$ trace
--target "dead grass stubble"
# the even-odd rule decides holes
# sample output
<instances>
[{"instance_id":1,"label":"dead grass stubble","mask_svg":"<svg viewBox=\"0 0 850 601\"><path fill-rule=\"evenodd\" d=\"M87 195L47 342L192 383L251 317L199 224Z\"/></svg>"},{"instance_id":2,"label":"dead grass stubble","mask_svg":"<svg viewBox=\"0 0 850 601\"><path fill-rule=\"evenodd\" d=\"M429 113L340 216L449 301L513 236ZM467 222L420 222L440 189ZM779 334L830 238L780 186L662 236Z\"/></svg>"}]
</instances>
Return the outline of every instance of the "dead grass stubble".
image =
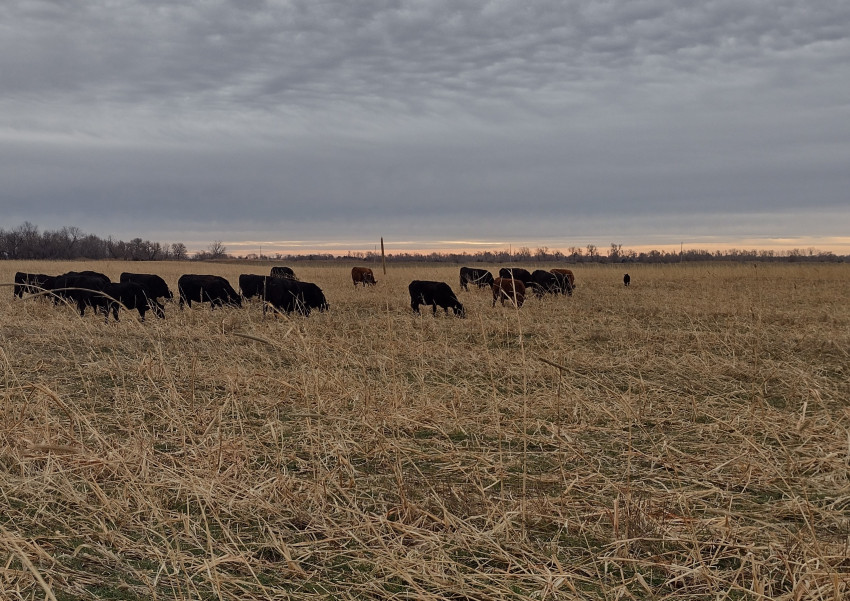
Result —
<instances>
[{"instance_id":1,"label":"dead grass stubble","mask_svg":"<svg viewBox=\"0 0 850 601\"><path fill-rule=\"evenodd\" d=\"M332 311L307 318L263 318L259 305L223 310L167 308L167 319L141 323L128 311L116 325L35 299L13 300L7 287L0 301L3 378L0 431L0 594L9 599L286 599L290 598L545 599L846 599L850 593L850 427L848 266L629 266L633 286L623 288L621 268L577 266L578 289L572 298L531 299L521 310L489 306L488 292L460 292L468 319L411 315L405 286L413 278L446 280L457 290L457 266L394 267L373 289L352 288L347 266L301 266L299 276L323 286ZM137 266L1 263L2 282L11 282L15 270L57 273L77 267L100 269L112 277ZM199 270L196 264L145 265L175 286L178 275ZM265 273L267 266L204 265L235 283L239 272Z\"/></svg>"}]
</instances>

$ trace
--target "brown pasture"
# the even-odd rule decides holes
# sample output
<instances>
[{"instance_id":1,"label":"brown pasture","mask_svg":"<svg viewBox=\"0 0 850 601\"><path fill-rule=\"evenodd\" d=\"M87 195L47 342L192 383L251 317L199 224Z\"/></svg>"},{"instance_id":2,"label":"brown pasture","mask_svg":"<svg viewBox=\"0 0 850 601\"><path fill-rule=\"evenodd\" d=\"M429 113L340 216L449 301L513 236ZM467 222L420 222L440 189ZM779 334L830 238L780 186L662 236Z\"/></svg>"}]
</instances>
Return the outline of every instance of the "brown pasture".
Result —
<instances>
[{"instance_id":1,"label":"brown pasture","mask_svg":"<svg viewBox=\"0 0 850 601\"><path fill-rule=\"evenodd\" d=\"M306 318L264 315L260 304L212 310L206 305L182 311L167 302L165 321L122 310L119 324L33 297L13 300L11 287L0 288L0 599L456 599L493 600L616 599L848 599L850 584L850 266L841 264L628 265L633 285L624 288L620 266L575 266L576 295L532 298L521 308L491 306L490 290L460 291L457 265L391 265L376 287L351 288L351 264L296 263L298 277L321 285L332 309ZM266 264L4 262L0 262L0 282L11 283L16 270L56 274L72 269L96 269L116 279L122 270L159 273L173 289L182 273L215 273L237 284L239 273L269 273ZM406 286L413 279L447 281L466 308L467 318L411 314Z\"/></svg>"}]
</instances>

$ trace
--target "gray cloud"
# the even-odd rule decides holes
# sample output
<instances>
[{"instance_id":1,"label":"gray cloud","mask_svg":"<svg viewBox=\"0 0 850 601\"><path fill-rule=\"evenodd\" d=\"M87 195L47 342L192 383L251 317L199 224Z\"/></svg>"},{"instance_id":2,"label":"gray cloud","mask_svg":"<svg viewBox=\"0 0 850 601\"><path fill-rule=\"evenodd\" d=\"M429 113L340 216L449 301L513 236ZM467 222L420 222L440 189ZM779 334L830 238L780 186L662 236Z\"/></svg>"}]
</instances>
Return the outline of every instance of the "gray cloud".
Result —
<instances>
[{"instance_id":1,"label":"gray cloud","mask_svg":"<svg viewBox=\"0 0 850 601\"><path fill-rule=\"evenodd\" d=\"M161 231L236 232L249 238L276 229L335 239L392 227L434 240L448 232L459 238L507 237L518 223L529 236L577 235L576 223L605 235L605 223L638 222L646 239L659 235L652 223L674 223L691 237L726 231L730 237L784 235L790 226L806 227L801 236L835 236L835 220L817 220L817 214L848 216L846 156L850 156L850 6L845 2L730 0L686 4L665 0L549 2L391 1L336 2L282 1L159 2L132 0L77 3L15 0L0 5L0 176L5 183L1 199L7 219L59 225L159 239Z\"/></svg>"}]
</instances>

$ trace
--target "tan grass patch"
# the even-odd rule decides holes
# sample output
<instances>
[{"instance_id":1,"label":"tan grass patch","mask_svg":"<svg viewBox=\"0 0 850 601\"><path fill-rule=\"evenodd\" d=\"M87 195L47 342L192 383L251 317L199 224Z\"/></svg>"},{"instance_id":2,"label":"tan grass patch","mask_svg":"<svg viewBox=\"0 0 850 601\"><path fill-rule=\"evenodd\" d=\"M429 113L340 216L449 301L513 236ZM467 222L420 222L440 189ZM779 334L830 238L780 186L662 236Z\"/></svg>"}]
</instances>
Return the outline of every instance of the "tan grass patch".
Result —
<instances>
[{"instance_id":1,"label":"tan grass patch","mask_svg":"<svg viewBox=\"0 0 850 601\"><path fill-rule=\"evenodd\" d=\"M489 291L460 292L456 265L390 266L375 288L353 288L348 265L296 264L296 274L323 287L332 311L307 318L264 317L258 303L239 310L166 307L167 318L140 323L130 311L116 324L38 299L14 300L8 287L0 298L0 357L2 372L0 439L0 598L115 599L415 598L420 599L846 599L850 593L850 282L847 265L629 265L633 285L623 288L619 266L576 266L578 289L572 298L531 298L521 310L490 306ZM267 273L266 265L0 262L0 282L10 282L16 270L50 273L92 267L115 279L124 270L160 273L174 289L181 273L217 273L236 283L240 272ZM411 279L447 280L467 308L468 319L411 315L406 287Z\"/></svg>"}]
</instances>

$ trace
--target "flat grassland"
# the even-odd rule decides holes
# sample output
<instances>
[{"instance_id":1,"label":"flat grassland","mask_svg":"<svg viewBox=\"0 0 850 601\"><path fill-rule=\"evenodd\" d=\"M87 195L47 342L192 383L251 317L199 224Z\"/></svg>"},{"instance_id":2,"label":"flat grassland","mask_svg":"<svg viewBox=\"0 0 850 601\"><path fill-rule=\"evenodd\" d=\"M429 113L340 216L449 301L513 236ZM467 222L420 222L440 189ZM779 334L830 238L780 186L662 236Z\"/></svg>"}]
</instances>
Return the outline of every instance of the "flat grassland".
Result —
<instances>
[{"instance_id":1,"label":"flat grassland","mask_svg":"<svg viewBox=\"0 0 850 601\"><path fill-rule=\"evenodd\" d=\"M260 304L212 310L207 305L181 311L167 303L165 320L124 311L118 324L34 297L13 300L11 288L0 288L0 599L473 599L725 599L846 600L850 591L850 264L715 264L574 266L578 287L573 297L530 298L522 309L490 305L489 291L459 291L457 264L391 265L374 288L353 288L348 264L296 263L296 274L323 287L332 310L305 318L263 316ZM121 270L159 273L173 289L182 273L217 273L237 284L239 273L267 273L269 265L170 263L48 263L0 261L0 282L11 283L16 270L56 274L73 269L96 269L117 280ZM467 308L467 319L411 313L406 285L413 279L447 280ZM621 284L628 269L632 287Z\"/></svg>"}]
</instances>

